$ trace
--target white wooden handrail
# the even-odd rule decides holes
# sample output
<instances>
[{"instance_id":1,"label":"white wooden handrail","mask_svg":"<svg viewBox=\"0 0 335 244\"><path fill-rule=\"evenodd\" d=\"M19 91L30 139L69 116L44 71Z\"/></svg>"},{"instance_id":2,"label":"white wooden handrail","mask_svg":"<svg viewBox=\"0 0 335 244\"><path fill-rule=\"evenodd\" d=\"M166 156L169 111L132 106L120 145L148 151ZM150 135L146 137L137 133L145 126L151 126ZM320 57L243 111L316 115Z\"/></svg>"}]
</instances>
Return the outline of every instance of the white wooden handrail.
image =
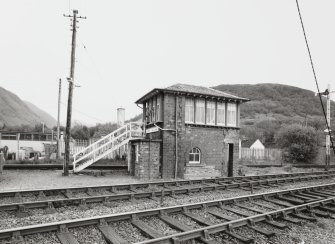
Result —
<instances>
[{"instance_id":1,"label":"white wooden handrail","mask_svg":"<svg viewBox=\"0 0 335 244\"><path fill-rule=\"evenodd\" d=\"M74 172L77 172L87 167L95 162L100 159L107 156L120 147L126 144L133 137L132 133L140 133L142 136L142 130L140 129L141 123L132 122L127 124L96 141L74 155L73 168ZM136 125L137 129L133 129Z\"/></svg>"}]
</instances>

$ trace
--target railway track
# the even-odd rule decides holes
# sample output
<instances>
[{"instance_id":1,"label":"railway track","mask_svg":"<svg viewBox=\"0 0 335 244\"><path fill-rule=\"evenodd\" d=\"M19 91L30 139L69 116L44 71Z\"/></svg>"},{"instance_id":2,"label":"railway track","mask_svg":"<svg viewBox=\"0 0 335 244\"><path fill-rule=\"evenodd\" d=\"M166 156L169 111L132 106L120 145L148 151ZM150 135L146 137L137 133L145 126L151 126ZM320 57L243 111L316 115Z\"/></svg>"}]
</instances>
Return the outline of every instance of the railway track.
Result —
<instances>
[{"instance_id":1,"label":"railway track","mask_svg":"<svg viewBox=\"0 0 335 244\"><path fill-rule=\"evenodd\" d=\"M52 243L73 244L81 243L77 238L88 238L80 233L82 232L89 236L89 231L98 231L105 242L95 241L101 243L140 243L144 244L155 243L187 243L195 240L199 243L208 243L212 244L223 243L228 240L235 239L243 243L254 243L254 238L239 233L239 228L247 228L255 232L268 237L275 235L282 229L286 228L288 223L293 224L299 224L303 221L317 221L316 216L327 218L334 218L331 213L335 213L335 184L322 185L258 194L177 206L116 214L96 217L58 222L10 229L0 231L0 239L12 243L24 243L25 239L32 235L44 233L54 238Z\"/></svg>"},{"instance_id":2,"label":"railway track","mask_svg":"<svg viewBox=\"0 0 335 244\"><path fill-rule=\"evenodd\" d=\"M4 169L7 170L20 170L24 169L31 170L59 170L63 169L63 164L4 164ZM93 164L86 169L91 170L127 170L128 166L126 165L121 164L115 165L95 165ZM69 165L69 169L71 170L73 169L73 165Z\"/></svg>"},{"instance_id":3,"label":"railway track","mask_svg":"<svg viewBox=\"0 0 335 244\"><path fill-rule=\"evenodd\" d=\"M331 178L335 176L335 171L324 171L322 172L285 174L273 175L252 176L217 178L212 179L151 182L121 185L67 188L41 189L18 191L8 191L0 192L0 211L16 211L18 217L24 217L29 215L28 210L42 208L51 213L56 212L55 208L70 206L87 206L87 204L102 203L108 206L112 201L125 200L134 201L138 199L142 199L149 198L154 200L163 202L164 197L168 196L172 198L182 194L188 194L202 192L209 192L222 190L239 189L253 193L254 190L263 188L274 187L290 183Z\"/></svg>"}]
</instances>

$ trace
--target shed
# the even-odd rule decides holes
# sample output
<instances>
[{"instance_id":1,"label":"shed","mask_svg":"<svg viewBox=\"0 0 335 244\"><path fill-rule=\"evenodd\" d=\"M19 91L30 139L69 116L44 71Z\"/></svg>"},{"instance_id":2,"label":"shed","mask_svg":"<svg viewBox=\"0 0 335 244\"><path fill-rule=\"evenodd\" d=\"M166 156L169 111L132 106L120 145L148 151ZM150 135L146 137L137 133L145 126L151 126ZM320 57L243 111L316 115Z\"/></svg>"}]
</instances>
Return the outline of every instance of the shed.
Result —
<instances>
[{"instance_id":1,"label":"shed","mask_svg":"<svg viewBox=\"0 0 335 244\"><path fill-rule=\"evenodd\" d=\"M250 147L250 149L254 149L259 150L263 149L264 151L265 147L259 139L257 139Z\"/></svg>"}]
</instances>

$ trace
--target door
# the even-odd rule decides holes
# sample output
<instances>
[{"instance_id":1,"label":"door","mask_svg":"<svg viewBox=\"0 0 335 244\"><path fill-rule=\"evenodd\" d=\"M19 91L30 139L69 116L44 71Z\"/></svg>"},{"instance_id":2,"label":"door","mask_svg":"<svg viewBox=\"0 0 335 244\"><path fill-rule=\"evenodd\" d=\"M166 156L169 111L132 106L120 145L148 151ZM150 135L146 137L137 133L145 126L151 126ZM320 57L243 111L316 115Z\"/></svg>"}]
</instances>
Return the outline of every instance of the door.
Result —
<instances>
[{"instance_id":1,"label":"door","mask_svg":"<svg viewBox=\"0 0 335 244\"><path fill-rule=\"evenodd\" d=\"M133 145L132 143L131 148L131 154L130 159L131 157L130 164L130 172L129 172L131 176L135 176L135 167L136 155L137 157L136 152L136 150L138 145Z\"/></svg>"},{"instance_id":2,"label":"door","mask_svg":"<svg viewBox=\"0 0 335 244\"><path fill-rule=\"evenodd\" d=\"M233 177L233 169L234 171L233 163L233 159L234 145L233 143L229 143L228 146L228 170L227 168L228 173L228 177Z\"/></svg>"}]
</instances>

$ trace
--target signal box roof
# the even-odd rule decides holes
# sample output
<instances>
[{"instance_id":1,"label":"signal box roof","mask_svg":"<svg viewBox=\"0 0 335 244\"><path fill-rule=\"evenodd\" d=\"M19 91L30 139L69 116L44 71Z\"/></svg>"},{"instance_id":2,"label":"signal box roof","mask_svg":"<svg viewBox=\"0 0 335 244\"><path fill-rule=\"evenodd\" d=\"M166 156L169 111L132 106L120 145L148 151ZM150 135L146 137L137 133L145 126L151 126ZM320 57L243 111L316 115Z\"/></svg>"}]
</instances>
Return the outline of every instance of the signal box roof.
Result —
<instances>
[{"instance_id":1,"label":"signal box roof","mask_svg":"<svg viewBox=\"0 0 335 244\"><path fill-rule=\"evenodd\" d=\"M146 94L135 102L137 104L142 104L153 96L158 94L159 93L163 92L164 93L168 93L184 95L208 97L220 98L224 100L228 100L244 102L251 101L248 99L240 97L224 92L211 88L186 84L176 84L165 88L156 88Z\"/></svg>"}]
</instances>

